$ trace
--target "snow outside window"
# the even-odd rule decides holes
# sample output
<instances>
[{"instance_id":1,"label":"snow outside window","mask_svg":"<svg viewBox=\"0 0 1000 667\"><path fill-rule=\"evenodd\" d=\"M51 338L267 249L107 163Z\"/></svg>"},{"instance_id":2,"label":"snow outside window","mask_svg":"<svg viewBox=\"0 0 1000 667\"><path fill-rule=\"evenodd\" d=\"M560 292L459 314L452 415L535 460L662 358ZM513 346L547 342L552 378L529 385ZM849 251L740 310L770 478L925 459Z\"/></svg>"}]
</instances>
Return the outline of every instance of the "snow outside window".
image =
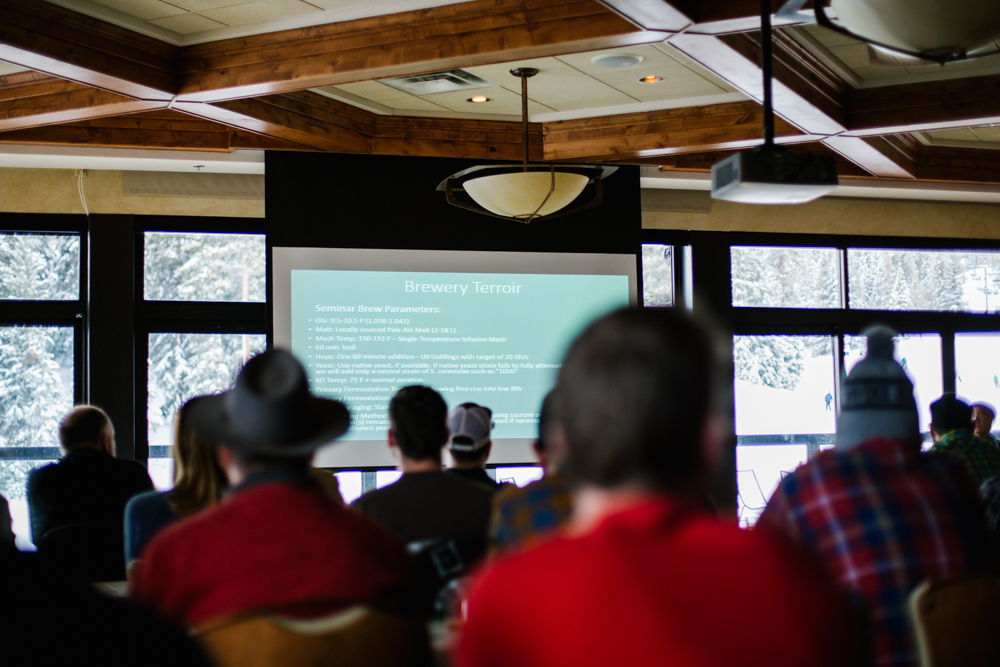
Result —
<instances>
[{"instance_id":1,"label":"snow outside window","mask_svg":"<svg viewBox=\"0 0 1000 667\"><path fill-rule=\"evenodd\" d=\"M850 307L856 309L889 310L963 311L979 313L992 313L1000 311L1000 253L992 252L881 250L848 249L848 260Z\"/></svg>"},{"instance_id":2,"label":"snow outside window","mask_svg":"<svg viewBox=\"0 0 1000 667\"><path fill-rule=\"evenodd\" d=\"M667 245L651 244L643 244L642 252L643 305L647 307L668 307L673 305L673 272L672 247Z\"/></svg>"},{"instance_id":3,"label":"snow outside window","mask_svg":"<svg viewBox=\"0 0 1000 667\"><path fill-rule=\"evenodd\" d=\"M0 327L0 448L33 448L51 448L59 446L58 433L59 420L72 408L74 393L74 330L70 327ZM0 493L8 500L18 547L29 548L29 528L26 495L26 482L29 471L50 461L39 458L31 460L16 460L0 459Z\"/></svg>"},{"instance_id":4,"label":"snow outside window","mask_svg":"<svg viewBox=\"0 0 1000 667\"><path fill-rule=\"evenodd\" d=\"M78 300L80 280L80 239L78 235L56 235L0 233L0 300Z\"/></svg>"},{"instance_id":5,"label":"snow outside window","mask_svg":"<svg viewBox=\"0 0 1000 667\"><path fill-rule=\"evenodd\" d=\"M828 336L794 336L763 335L759 336L734 336L735 398L738 504L740 524L747 527L754 524L780 481L813 454L833 442L835 423L833 338Z\"/></svg>"},{"instance_id":6,"label":"snow outside window","mask_svg":"<svg viewBox=\"0 0 1000 667\"><path fill-rule=\"evenodd\" d=\"M737 307L802 308L841 308L840 253L837 249L826 248L745 247L733 246L731 252L732 305Z\"/></svg>"},{"instance_id":7,"label":"snow outside window","mask_svg":"<svg viewBox=\"0 0 1000 667\"><path fill-rule=\"evenodd\" d=\"M988 333L957 333L955 341L956 375L956 393L965 400L971 403L985 402L991 404L995 409L1000 403L1000 332ZM995 435L1000 427L1000 420L995 420L992 431Z\"/></svg>"},{"instance_id":8,"label":"snow outside window","mask_svg":"<svg viewBox=\"0 0 1000 667\"><path fill-rule=\"evenodd\" d=\"M895 338L895 358L905 370L914 385L914 395L917 406L921 433L928 433L930 418L930 404L940 398L943 392L941 344L940 334L935 333L928 334L901 334ZM848 373L865 356L867 349L867 339L862 336L845 336L844 368ZM929 445L929 439L924 442Z\"/></svg>"},{"instance_id":9,"label":"snow outside window","mask_svg":"<svg viewBox=\"0 0 1000 667\"><path fill-rule=\"evenodd\" d=\"M147 419L148 423L148 440L150 447L173 445L173 421L176 411L189 399L198 395L219 393L230 388L240 370L249 358L264 351L266 344L265 334L150 333L149 339ZM149 458L149 472L157 488L168 489L172 487L173 469L172 459L160 456Z\"/></svg>"},{"instance_id":10,"label":"snow outside window","mask_svg":"<svg viewBox=\"0 0 1000 667\"><path fill-rule=\"evenodd\" d=\"M144 299L156 301L198 301L265 302L265 235L169 233L148 232L144 236Z\"/></svg>"}]
</instances>

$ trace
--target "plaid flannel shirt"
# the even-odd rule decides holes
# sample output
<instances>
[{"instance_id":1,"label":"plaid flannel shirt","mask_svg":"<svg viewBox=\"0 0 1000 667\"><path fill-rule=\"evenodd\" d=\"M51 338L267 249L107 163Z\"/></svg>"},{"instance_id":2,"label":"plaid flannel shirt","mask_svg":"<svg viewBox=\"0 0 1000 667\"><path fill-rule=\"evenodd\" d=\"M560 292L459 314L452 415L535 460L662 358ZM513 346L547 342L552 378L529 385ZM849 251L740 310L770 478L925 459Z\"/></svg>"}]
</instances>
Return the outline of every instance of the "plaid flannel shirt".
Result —
<instances>
[{"instance_id":1,"label":"plaid flannel shirt","mask_svg":"<svg viewBox=\"0 0 1000 667\"><path fill-rule=\"evenodd\" d=\"M548 475L522 488L513 488L506 490L495 499L491 535L493 549L499 552L524 548L531 545L550 534L568 521L572 512L572 497L569 483L560 475Z\"/></svg>"},{"instance_id":2,"label":"plaid flannel shirt","mask_svg":"<svg viewBox=\"0 0 1000 667\"><path fill-rule=\"evenodd\" d=\"M909 593L924 580L935 580L975 568L987 562L982 507L968 473L958 457L931 453L921 454L918 446L891 439L872 439L848 451L826 450L783 479L759 520L758 527L777 530L818 553L836 580L859 606L867 609L877 665L916 665L917 652L906 609Z\"/></svg>"},{"instance_id":3,"label":"plaid flannel shirt","mask_svg":"<svg viewBox=\"0 0 1000 667\"><path fill-rule=\"evenodd\" d=\"M970 431L953 431L944 435L941 440L931 448L931 452L950 452L957 455L965 461L970 472L977 482L981 484L994 477L1000 476L1000 451L997 447L979 439Z\"/></svg>"}]
</instances>

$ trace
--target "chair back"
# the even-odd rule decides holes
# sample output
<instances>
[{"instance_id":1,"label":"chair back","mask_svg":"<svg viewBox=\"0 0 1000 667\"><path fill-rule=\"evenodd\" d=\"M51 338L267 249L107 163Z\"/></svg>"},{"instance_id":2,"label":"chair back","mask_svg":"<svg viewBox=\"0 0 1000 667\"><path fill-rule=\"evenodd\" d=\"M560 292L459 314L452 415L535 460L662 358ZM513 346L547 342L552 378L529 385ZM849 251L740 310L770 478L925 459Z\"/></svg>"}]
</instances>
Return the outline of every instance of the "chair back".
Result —
<instances>
[{"instance_id":1,"label":"chair back","mask_svg":"<svg viewBox=\"0 0 1000 667\"><path fill-rule=\"evenodd\" d=\"M1000 662L1000 576L991 574L963 575L936 582L925 582L912 592L909 601L909 613L915 630L920 656L920 667L996 667Z\"/></svg>"},{"instance_id":2,"label":"chair back","mask_svg":"<svg viewBox=\"0 0 1000 667\"><path fill-rule=\"evenodd\" d=\"M122 524L105 522L84 522L54 528L46 532L36 543L40 555L67 576L77 581L92 582L118 581L125 580L124 541Z\"/></svg>"},{"instance_id":3,"label":"chair back","mask_svg":"<svg viewBox=\"0 0 1000 667\"><path fill-rule=\"evenodd\" d=\"M428 667L432 661L426 625L419 620L378 611L362 606L355 606L325 617L304 619L281 617L269 611L243 615L210 623L195 631L195 638L215 667Z\"/></svg>"},{"instance_id":4,"label":"chair back","mask_svg":"<svg viewBox=\"0 0 1000 667\"><path fill-rule=\"evenodd\" d=\"M438 539L428 539L407 543L407 550L415 557L414 580L418 601L424 614L433 619L445 619L453 613L456 602L460 595L459 589L463 579L486 554L486 540Z\"/></svg>"}]
</instances>

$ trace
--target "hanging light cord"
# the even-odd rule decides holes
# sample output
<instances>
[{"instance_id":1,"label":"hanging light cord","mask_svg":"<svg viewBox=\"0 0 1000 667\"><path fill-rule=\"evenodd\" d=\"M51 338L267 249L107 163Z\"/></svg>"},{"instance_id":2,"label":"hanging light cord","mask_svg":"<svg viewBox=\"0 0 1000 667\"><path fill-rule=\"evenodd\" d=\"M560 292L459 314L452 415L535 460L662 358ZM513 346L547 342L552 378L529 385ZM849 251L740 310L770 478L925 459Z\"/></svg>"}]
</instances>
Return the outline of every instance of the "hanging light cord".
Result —
<instances>
[{"instance_id":1,"label":"hanging light cord","mask_svg":"<svg viewBox=\"0 0 1000 667\"><path fill-rule=\"evenodd\" d=\"M89 218L89 210L86 202L84 188L83 183L84 169L78 169L78 191L80 198L85 214Z\"/></svg>"}]
</instances>

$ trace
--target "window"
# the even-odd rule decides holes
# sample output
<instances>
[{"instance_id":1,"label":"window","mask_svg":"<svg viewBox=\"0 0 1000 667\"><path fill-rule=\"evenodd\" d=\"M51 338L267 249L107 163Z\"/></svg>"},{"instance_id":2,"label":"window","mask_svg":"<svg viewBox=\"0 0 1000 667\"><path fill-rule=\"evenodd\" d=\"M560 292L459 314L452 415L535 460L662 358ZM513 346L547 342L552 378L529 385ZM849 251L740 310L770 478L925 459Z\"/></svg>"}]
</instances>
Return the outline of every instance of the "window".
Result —
<instances>
[{"instance_id":1,"label":"window","mask_svg":"<svg viewBox=\"0 0 1000 667\"><path fill-rule=\"evenodd\" d=\"M670 245L650 244L643 244L642 249L642 263L643 305L649 307L668 307L673 305L673 249Z\"/></svg>"},{"instance_id":2,"label":"window","mask_svg":"<svg viewBox=\"0 0 1000 667\"><path fill-rule=\"evenodd\" d=\"M52 300L73 301L80 299L80 284L81 256L79 235L54 234L0 233L0 299L12 300L48 301Z\"/></svg>"},{"instance_id":3,"label":"window","mask_svg":"<svg viewBox=\"0 0 1000 667\"><path fill-rule=\"evenodd\" d=\"M955 339L956 393L969 403L986 402L996 407L1000 404L1000 333L994 332L982 333L957 333ZM1000 426L1000 419L994 422L994 433Z\"/></svg>"},{"instance_id":4,"label":"window","mask_svg":"<svg viewBox=\"0 0 1000 667\"><path fill-rule=\"evenodd\" d=\"M26 487L28 472L59 457L58 425L61 419L74 403L74 329L70 327L0 327L0 451L0 492L8 501L19 546L27 548L29 532Z\"/></svg>"},{"instance_id":5,"label":"window","mask_svg":"<svg viewBox=\"0 0 1000 667\"><path fill-rule=\"evenodd\" d=\"M822 336L734 336L735 399L738 508L741 526L753 525L782 478L825 445L833 445L835 429L835 372L832 337Z\"/></svg>"},{"instance_id":6,"label":"window","mask_svg":"<svg viewBox=\"0 0 1000 667\"><path fill-rule=\"evenodd\" d=\"M730 249L732 266L732 305L738 307L805 308L841 308L840 263L840 253L837 249L818 248L746 247L735 246Z\"/></svg>"},{"instance_id":7,"label":"window","mask_svg":"<svg viewBox=\"0 0 1000 667\"><path fill-rule=\"evenodd\" d=\"M850 287L850 307L856 309L883 310L966 311L980 313L992 313L1000 310L1000 254L993 252L940 251L932 250L882 250L850 248L848 252L848 271Z\"/></svg>"},{"instance_id":8,"label":"window","mask_svg":"<svg viewBox=\"0 0 1000 667\"><path fill-rule=\"evenodd\" d=\"M264 350L266 343L265 335L239 334L149 333L147 437L151 449L150 472L158 488L172 488L173 466L167 448L173 444L173 421L176 411L189 399L198 395L217 393L231 388L237 374L248 359Z\"/></svg>"},{"instance_id":9,"label":"window","mask_svg":"<svg viewBox=\"0 0 1000 667\"><path fill-rule=\"evenodd\" d=\"M895 338L895 358L907 373L914 385L914 394L918 411L921 432L927 434L929 430L930 414L930 404L939 398L943 393L941 338L939 334L902 334ZM845 369L848 373L866 354L866 338L858 336L845 336Z\"/></svg>"},{"instance_id":10,"label":"window","mask_svg":"<svg viewBox=\"0 0 1000 667\"><path fill-rule=\"evenodd\" d=\"M144 295L146 300L165 301L206 301L265 302L265 239L263 235L146 232L144 240Z\"/></svg>"}]
</instances>

